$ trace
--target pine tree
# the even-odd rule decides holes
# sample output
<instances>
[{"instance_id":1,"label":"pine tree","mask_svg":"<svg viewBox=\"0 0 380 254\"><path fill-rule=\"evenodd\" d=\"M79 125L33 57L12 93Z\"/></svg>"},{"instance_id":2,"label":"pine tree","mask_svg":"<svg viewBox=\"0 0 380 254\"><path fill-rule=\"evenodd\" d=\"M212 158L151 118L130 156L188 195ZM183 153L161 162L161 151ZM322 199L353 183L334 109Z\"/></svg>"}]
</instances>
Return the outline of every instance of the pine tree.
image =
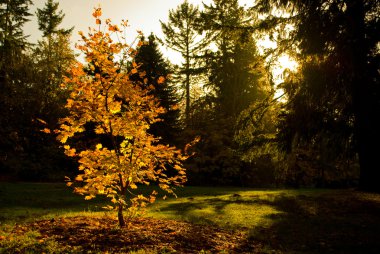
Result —
<instances>
[{"instance_id":1,"label":"pine tree","mask_svg":"<svg viewBox=\"0 0 380 254\"><path fill-rule=\"evenodd\" d=\"M26 40L27 36L25 36L23 30L23 26L29 19L31 15L28 11L29 11L29 6L33 2L30 0L0 0L0 24L1 28L0 33L0 51L1 57L0 62L1 78L4 79L7 74L7 68L10 69L14 67L14 66L20 58L22 58L21 54L28 44Z\"/></svg>"},{"instance_id":2,"label":"pine tree","mask_svg":"<svg viewBox=\"0 0 380 254\"><path fill-rule=\"evenodd\" d=\"M162 54L159 50L156 38L152 33L146 42L144 37L139 41L139 46L136 50L135 60L139 67L139 72L147 73L142 77L136 73L136 74L131 75L131 80L147 85L149 84L154 89L149 92L158 99L161 107L165 108L165 112L159 116L162 120L152 125L149 131L155 136L161 137L163 143L171 144L175 141L175 137L178 133L179 129L179 113L178 105L179 101L175 85L171 82L170 77L172 73L170 65L163 58ZM161 77L165 77L165 80L158 82Z\"/></svg>"},{"instance_id":3,"label":"pine tree","mask_svg":"<svg viewBox=\"0 0 380 254\"><path fill-rule=\"evenodd\" d=\"M62 10L58 11L59 3L52 0L47 0L43 9L37 9L36 13L40 30L43 34L43 38L39 40L37 45L33 52L33 56L36 62L37 74L39 77L39 82L37 82L38 89L41 89L42 97L40 108L41 108L41 113L53 112L52 108L62 108L62 103L66 101L65 95L59 87L63 80L63 77L68 67L75 60L75 56L70 44L70 35L73 28L67 29L58 28L62 22L65 15L62 12Z\"/></svg>"},{"instance_id":4,"label":"pine tree","mask_svg":"<svg viewBox=\"0 0 380 254\"><path fill-rule=\"evenodd\" d=\"M73 28L67 29L58 29L58 27L62 22L65 15L62 11L63 10L58 11L59 6L59 2L54 2L54 0L48 0L45 4L44 8L42 9L37 9L36 15L37 15L38 20L39 30L43 32L43 37L47 37L53 34L69 34L72 32Z\"/></svg>"},{"instance_id":5,"label":"pine tree","mask_svg":"<svg viewBox=\"0 0 380 254\"><path fill-rule=\"evenodd\" d=\"M178 9L169 11L169 20L166 24L161 21L162 30L165 36L164 43L166 46L182 55L184 62L180 67L176 74L180 77L184 87L185 93L185 116L187 122L190 116L191 96L191 89L192 83L191 78L197 73L198 63L196 60L197 55L201 53L208 46L208 40L199 35L199 30L200 26L199 19L199 8L185 1L176 8Z\"/></svg>"},{"instance_id":6,"label":"pine tree","mask_svg":"<svg viewBox=\"0 0 380 254\"><path fill-rule=\"evenodd\" d=\"M22 29L25 23L30 19L29 6L33 3L29 0L0 0L0 113L0 158L1 168L10 168L14 171L15 164L21 164L20 156L24 148L25 142L24 133L25 125L30 126L30 121L29 114L32 109L29 104L31 99L28 95L32 73L30 66L32 65L31 59L25 54L26 50L29 45Z\"/></svg>"},{"instance_id":7,"label":"pine tree","mask_svg":"<svg viewBox=\"0 0 380 254\"><path fill-rule=\"evenodd\" d=\"M340 160L344 159L344 165L349 165L350 160L355 159L358 154L360 167L360 184L363 189L376 191L380 191L379 182L380 172L376 166L380 140L378 118L380 113L379 56L379 15L380 5L379 1L365 0L326 0L304 1L293 0L283 1L261 0L257 4L265 13L270 13L271 7L281 8L290 14L290 18L279 18L269 14L267 23L276 25L280 22L293 22L294 30L290 39L291 44L284 42L287 47L298 45L297 49L299 60L302 64L301 74L295 79L291 80L284 86L289 96L289 102L284 109L281 118L280 134L278 138L283 149L289 152L300 147L305 147L318 153L324 164L330 164L336 172ZM344 166L346 172L349 167Z\"/></svg>"},{"instance_id":8,"label":"pine tree","mask_svg":"<svg viewBox=\"0 0 380 254\"><path fill-rule=\"evenodd\" d=\"M203 24L203 29L213 41L217 49L205 59L209 70L209 85L216 93L216 99L219 105L218 111L222 111L225 116L235 119L243 109L247 107L252 101L258 97L258 86L261 86L257 81L255 70L251 68L258 59L255 43L252 38L251 34L246 35L247 31L243 28L250 26L252 22L248 19L244 8L240 6L237 0L216 0L208 5L204 5L204 10L201 15Z\"/></svg>"}]
</instances>

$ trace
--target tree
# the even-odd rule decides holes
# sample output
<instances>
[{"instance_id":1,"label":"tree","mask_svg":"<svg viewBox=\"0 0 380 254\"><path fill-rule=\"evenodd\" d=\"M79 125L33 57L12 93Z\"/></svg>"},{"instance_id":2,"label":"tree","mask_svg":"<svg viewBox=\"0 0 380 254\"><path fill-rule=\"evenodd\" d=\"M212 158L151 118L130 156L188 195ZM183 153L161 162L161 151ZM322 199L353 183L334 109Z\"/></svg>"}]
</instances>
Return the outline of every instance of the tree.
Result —
<instances>
[{"instance_id":1,"label":"tree","mask_svg":"<svg viewBox=\"0 0 380 254\"><path fill-rule=\"evenodd\" d=\"M130 79L146 86L151 86L151 95L158 99L160 106L164 108L166 112L159 116L161 120L151 126L149 132L155 136L162 138L162 142L168 144L173 144L175 137L179 131L179 110L178 105L179 101L175 84L169 79L172 74L172 67L163 58L162 54L159 50L156 38L152 33L146 42L144 37L141 38L136 53L135 60L138 65L138 69L140 73L145 73L145 77L141 77L138 73L131 75ZM165 80L160 80L160 77L166 77Z\"/></svg>"},{"instance_id":2,"label":"tree","mask_svg":"<svg viewBox=\"0 0 380 254\"><path fill-rule=\"evenodd\" d=\"M4 73L4 68L12 68L15 62L20 59L20 52L25 49L27 44L25 36L22 29L25 22L29 21L28 17L32 15L28 12L29 6L33 2L29 0L0 0L0 22L1 28L0 32L1 62L1 69ZM6 78L3 75L6 75L2 73L2 78Z\"/></svg>"},{"instance_id":3,"label":"tree","mask_svg":"<svg viewBox=\"0 0 380 254\"><path fill-rule=\"evenodd\" d=\"M129 210L135 209L138 205L144 206L148 201L153 202L157 193L155 190L148 198L140 194L135 196L132 192L138 188L137 184L157 183L160 188L168 192L174 193L170 185L179 185L186 180L185 173L181 163L185 158L177 148L166 145L158 144L158 139L148 133L149 126L158 121L158 117L164 110L158 106L157 100L150 94L150 90L134 83L130 79L131 74L138 73L137 66L134 60L132 64L134 68L129 72L124 69L124 59L118 62L114 61L115 55L127 55L129 46L122 42L114 42L111 38L112 34L116 34L123 39L123 33L117 25L110 24L110 20L106 20L108 31L91 29L88 36L82 35L83 45L77 46L86 56L87 63L94 63L88 66L93 70L97 69L96 75L92 75L85 71L82 63L76 63L72 68L64 83L67 88L71 87L71 93L66 105L70 113L68 117L62 118L60 128L57 132L59 140L64 144L67 156L79 156L80 174L75 178L75 182L84 182L75 188L76 192L85 196L86 201L98 195L106 195L118 210L119 226L125 226L123 211L127 206ZM102 136L108 140L90 147L73 149L67 142L78 134L85 131L86 123L92 123L95 133ZM165 173L167 164L172 165L177 174L168 177ZM101 9L97 8L93 14L97 24L101 24ZM126 27L126 22L121 23L122 28ZM140 76L146 76L141 71ZM163 78L159 77L159 84Z\"/></svg>"},{"instance_id":4,"label":"tree","mask_svg":"<svg viewBox=\"0 0 380 254\"><path fill-rule=\"evenodd\" d=\"M74 28L66 29L58 29L58 27L61 23L65 15L62 11L63 10L58 11L59 6L59 2L54 2L54 0L47 0L43 9L37 9L36 15L37 15L38 20L39 30L43 32L43 37L48 37L52 35L53 34L63 34L67 35L71 33L73 29Z\"/></svg>"},{"instance_id":5,"label":"tree","mask_svg":"<svg viewBox=\"0 0 380 254\"><path fill-rule=\"evenodd\" d=\"M176 10L169 10L169 20L167 24L161 22L162 30L165 36L164 44L171 49L181 54L185 62L180 66L179 70L176 74L179 76L183 76L182 81L184 85L186 102L185 105L185 113L186 121L188 121L190 116L191 96L190 94L191 90L191 77L197 73L197 65L196 56L204 50L208 44L206 39L202 38L199 33L199 9L185 0L182 4L178 6Z\"/></svg>"},{"instance_id":6,"label":"tree","mask_svg":"<svg viewBox=\"0 0 380 254\"><path fill-rule=\"evenodd\" d=\"M70 35L73 28L69 29L61 29L59 27L65 15L60 11L58 11L59 3L52 0L47 0L43 9L37 9L37 17L40 31L43 33L43 38L38 43L33 52L33 58L35 59L37 71L37 75L39 79L36 85L42 94L40 102L40 113L45 116L39 116L46 120L50 120L49 123L56 122L57 118L62 117L59 110L65 102L68 94L59 87L63 80L63 76L70 65L75 60L75 56L70 44ZM54 116L50 117L49 117L45 114L50 114Z\"/></svg>"},{"instance_id":7,"label":"tree","mask_svg":"<svg viewBox=\"0 0 380 254\"><path fill-rule=\"evenodd\" d=\"M212 40L217 49L208 55L205 60L209 71L209 85L215 93L215 97L218 102L219 111L223 112L224 117L232 117L233 122L242 110L246 108L255 100L260 98L260 82L258 82L262 69L256 68L258 62L263 60L258 55L255 43L251 32L247 31L247 27L252 26L253 19L249 18L248 13L244 8L240 6L237 0L232 1L222 0L216 0L208 5L204 4L204 10L201 15L203 26L203 30Z\"/></svg>"},{"instance_id":8,"label":"tree","mask_svg":"<svg viewBox=\"0 0 380 254\"><path fill-rule=\"evenodd\" d=\"M67 66L74 58L74 54L70 48L69 37L73 29L74 28L66 29L62 29L58 28L62 21L65 15L62 12L62 10L58 11L59 3L52 0L47 0L43 9L37 9L36 15L38 19L39 29L43 34L43 40L39 41L36 49L36 53L39 54L40 63L43 63L46 74L45 78L48 82L47 86L55 86L62 81L62 76Z\"/></svg>"},{"instance_id":9,"label":"tree","mask_svg":"<svg viewBox=\"0 0 380 254\"><path fill-rule=\"evenodd\" d=\"M299 44L299 58L303 65L302 74L297 80L293 79L284 86L290 96L289 102L282 115L279 139L288 150L301 145L316 147L324 147L328 150L329 160L336 164L337 159L347 152L348 159L353 158L356 152L359 156L360 172L360 184L362 189L379 191L378 179L380 175L380 171L374 165L378 165L377 158L379 151L380 136L378 131L377 116L380 112L379 90L379 18L378 20L380 5L377 1L364 0L330 1L321 0L315 1L261 1L260 7L268 14L271 5L285 9L292 14L290 19L281 19L294 21L295 27L292 38L293 44ZM269 14L269 18L275 23L276 18Z\"/></svg>"},{"instance_id":10,"label":"tree","mask_svg":"<svg viewBox=\"0 0 380 254\"><path fill-rule=\"evenodd\" d=\"M30 85L31 71L29 67L33 64L31 60L26 54L28 43L22 29L25 22L27 22L30 15L29 11L29 6L32 2L28 0L1 0L0 3L0 109L1 113L0 120L0 156L1 168L9 169L16 163L23 160L21 155L25 145L24 126L29 126L30 122L29 113L32 109L29 104L31 98L27 97Z\"/></svg>"}]
</instances>

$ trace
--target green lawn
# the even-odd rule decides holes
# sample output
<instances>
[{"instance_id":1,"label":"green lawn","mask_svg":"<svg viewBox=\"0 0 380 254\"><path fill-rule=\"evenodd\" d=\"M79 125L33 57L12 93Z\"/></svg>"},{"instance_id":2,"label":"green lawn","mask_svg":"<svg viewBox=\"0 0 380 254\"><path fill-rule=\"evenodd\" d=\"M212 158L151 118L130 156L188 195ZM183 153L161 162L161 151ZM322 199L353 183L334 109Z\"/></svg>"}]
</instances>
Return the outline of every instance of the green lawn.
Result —
<instances>
[{"instance_id":1,"label":"green lawn","mask_svg":"<svg viewBox=\"0 0 380 254\"><path fill-rule=\"evenodd\" d=\"M312 189L290 190L259 190L236 188L187 187L177 191L178 199L170 198L166 200L159 200L148 208L144 216L156 218L182 220L198 224L213 225L227 229L244 232L254 241L260 242L264 247L265 253L380 253L380 195L364 193L352 190L328 190ZM21 224L31 222L35 220L82 215L89 216L114 216L101 209L104 204L105 200L99 199L85 201L79 196L72 194L72 190L63 184L17 183L0 183L0 235L8 239L15 224ZM33 241L35 232L31 231L22 241ZM3 248L9 246L9 240L3 240ZM60 247L50 243L47 250Z\"/></svg>"}]
</instances>

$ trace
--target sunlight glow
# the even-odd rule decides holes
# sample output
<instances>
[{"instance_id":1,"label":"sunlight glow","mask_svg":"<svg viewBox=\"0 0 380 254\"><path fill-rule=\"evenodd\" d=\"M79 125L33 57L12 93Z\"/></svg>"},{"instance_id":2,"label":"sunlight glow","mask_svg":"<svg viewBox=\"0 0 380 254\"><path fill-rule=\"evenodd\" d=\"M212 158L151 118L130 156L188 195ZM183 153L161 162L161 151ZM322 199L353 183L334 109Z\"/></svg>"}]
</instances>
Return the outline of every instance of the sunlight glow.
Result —
<instances>
[{"instance_id":1,"label":"sunlight glow","mask_svg":"<svg viewBox=\"0 0 380 254\"><path fill-rule=\"evenodd\" d=\"M277 86L285 81L284 70L288 70L292 72L296 72L298 67L299 66L297 62L288 55L286 54L281 54L275 62L271 68L271 69L276 87ZM283 95L284 93L283 89L277 88L273 98L277 98ZM286 101L286 98L283 97L279 100L282 102Z\"/></svg>"}]
</instances>

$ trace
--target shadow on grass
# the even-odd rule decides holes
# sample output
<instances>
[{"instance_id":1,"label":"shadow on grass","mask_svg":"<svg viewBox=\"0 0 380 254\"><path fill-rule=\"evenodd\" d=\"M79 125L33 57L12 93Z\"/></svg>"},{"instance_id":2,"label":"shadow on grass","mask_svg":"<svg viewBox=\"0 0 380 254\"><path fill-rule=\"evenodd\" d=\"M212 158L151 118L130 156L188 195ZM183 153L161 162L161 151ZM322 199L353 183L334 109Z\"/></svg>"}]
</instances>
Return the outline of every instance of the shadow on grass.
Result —
<instances>
[{"instance_id":1,"label":"shadow on grass","mask_svg":"<svg viewBox=\"0 0 380 254\"><path fill-rule=\"evenodd\" d=\"M40 183L0 183L0 221L5 223L13 221L20 221L34 219L51 214L58 214L68 212L99 211L103 209L100 208L105 204L106 200L103 198L97 198L88 202L84 202L83 197L73 193L73 189L68 187L64 184Z\"/></svg>"},{"instance_id":2,"label":"shadow on grass","mask_svg":"<svg viewBox=\"0 0 380 254\"><path fill-rule=\"evenodd\" d=\"M349 192L342 192L335 195L325 195L313 197L303 196L290 197L286 196L281 196L277 198L272 202L263 202L273 206L276 209L283 212L272 217L273 224L268 228L257 227L250 230L250 235L280 249L290 250L302 253L380 253L380 205L379 201L369 200L363 200L359 193Z\"/></svg>"},{"instance_id":3,"label":"shadow on grass","mask_svg":"<svg viewBox=\"0 0 380 254\"><path fill-rule=\"evenodd\" d=\"M269 206L278 212L263 215L267 221L271 221L270 225L262 225L259 220L251 223L248 228L249 235L253 241L258 241L270 249L286 253L380 253L380 197L373 194L375 198L371 198L371 194L349 191L332 191L332 192L319 195L276 195L268 199L253 196L247 197L214 198L192 199L185 202L163 205L160 210L164 212L172 212L192 222L221 225L215 218L220 217L224 220L232 220L226 212L228 205L241 205L245 207L256 207ZM204 209L210 209L211 206L213 213L209 216L204 216L196 211ZM226 224L236 229L239 225Z\"/></svg>"}]
</instances>

